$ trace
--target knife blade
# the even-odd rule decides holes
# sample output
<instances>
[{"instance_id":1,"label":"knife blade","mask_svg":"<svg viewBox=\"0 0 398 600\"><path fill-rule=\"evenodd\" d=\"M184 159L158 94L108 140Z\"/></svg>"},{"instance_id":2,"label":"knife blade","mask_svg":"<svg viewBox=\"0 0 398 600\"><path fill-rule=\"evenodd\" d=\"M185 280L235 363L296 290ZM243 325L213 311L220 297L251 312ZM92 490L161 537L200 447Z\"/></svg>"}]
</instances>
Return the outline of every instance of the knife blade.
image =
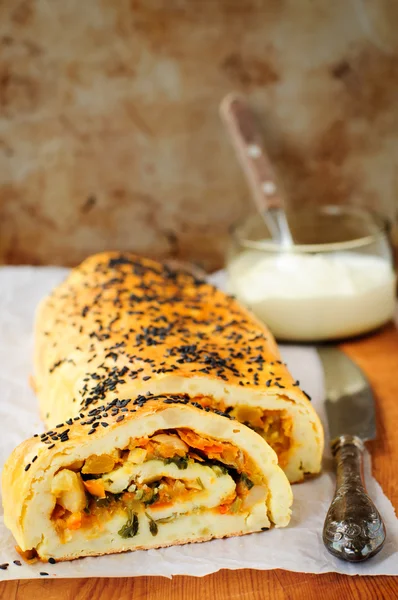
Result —
<instances>
[{"instance_id":1,"label":"knife blade","mask_svg":"<svg viewBox=\"0 0 398 600\"><path fill-rule=\"evenodd\" d=\"M363 462L364 442L376 438L375 405L374 396L368 381L359 367L338 348L330 346L322 346L317 349L323 366L326 392L326 411L330 434L332 454L335 458L337 467L337 475L335 495L326 517L323 532L323 541L329 552L341 559L353 562L366 560L380 551L385 541L386 533L383 521L377 509L367 493L363 479Z\"/></svg>"},{"instance_id":2,"label":"knife blade","mask_svg":"<svg viewBox=\"0 0 398 600\"><path fill-rule=\"evenodd\" d=\"M359 367L341 351L335 347L326 346L317 349L324 368L324 378L326 394L326 400L325 405L330 435L332 440L341 435L356 435L364 441L375 439L376 435L375 408L373 392L367 379Z\"/></svg>"}]
</instances>

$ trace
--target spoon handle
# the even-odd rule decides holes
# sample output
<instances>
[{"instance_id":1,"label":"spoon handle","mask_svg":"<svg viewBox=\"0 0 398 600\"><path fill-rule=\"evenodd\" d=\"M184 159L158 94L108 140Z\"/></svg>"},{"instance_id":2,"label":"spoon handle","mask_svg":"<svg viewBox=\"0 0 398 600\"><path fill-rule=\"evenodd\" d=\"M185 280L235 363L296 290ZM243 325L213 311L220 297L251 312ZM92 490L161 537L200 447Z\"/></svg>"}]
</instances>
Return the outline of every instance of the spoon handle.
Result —
<instances>
[{"instance_id":1,"label":"spoon handle","mask_svg":"<svg viewBox=\"0 0 398 600\"><path fill-rule=\"evenodd\" d=\"M273 209L279 209L283 208L283 202L278 190L275 174L262 142L262 138L253 114L245 99L238 95L231 93L224 98L220 106L220 113L230 137L243 170L253 193L253 198L260 213Z\"/></svg>"}]
</instances>

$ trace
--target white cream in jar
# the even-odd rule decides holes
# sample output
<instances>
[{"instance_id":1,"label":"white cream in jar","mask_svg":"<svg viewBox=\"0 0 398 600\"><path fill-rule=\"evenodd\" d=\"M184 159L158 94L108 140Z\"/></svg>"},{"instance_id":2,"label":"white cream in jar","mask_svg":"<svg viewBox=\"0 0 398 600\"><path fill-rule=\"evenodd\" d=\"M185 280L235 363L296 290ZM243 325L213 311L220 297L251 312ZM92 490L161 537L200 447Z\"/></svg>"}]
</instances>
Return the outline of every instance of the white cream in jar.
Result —
<instances>
[{"instance_id":1,"label":"white cream in jar","mask_svg":"<svg viewBox=\"0 0 398 600\"><path fill-rule=\"evenodd\" d=\"M233 258L228 267L229 291L264 321L278 339L297 341L316 341L342 338L356 335L370 331L389 321L394 314L395 298L395 274L389 262L385 259L360 253L296 254L277 254L266 256L258 252L248 250Z\"/></svg>"}]
</instances>

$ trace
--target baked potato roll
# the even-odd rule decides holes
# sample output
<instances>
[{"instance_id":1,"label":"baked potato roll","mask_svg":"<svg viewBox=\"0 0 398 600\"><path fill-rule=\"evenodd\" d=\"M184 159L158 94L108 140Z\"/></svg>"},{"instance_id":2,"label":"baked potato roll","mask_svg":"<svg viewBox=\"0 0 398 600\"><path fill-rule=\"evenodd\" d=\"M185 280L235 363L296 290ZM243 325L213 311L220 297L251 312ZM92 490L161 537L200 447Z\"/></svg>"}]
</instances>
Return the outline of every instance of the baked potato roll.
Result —
<instances>
[{"instance_id":1,"label":"baked potato roll","mask_svg":"<svg viewBox=\"0 0 398 600\"><path fill-rule=\"evenodd\" d=\"M253 429L267 441L278 455L279 463L292 483L301 480L305 473L316 473L320 470L323 447L323 430L319 419L309 400L283 364L274 338L264 325L232 298L209 284L185 272L177 272L157 262L126 253L104 253L89 258L43 301L37 313L35 340L35 383L43 418L49 428L95 406L104 399L127 398L139 394L189 394L190 398L202 406L225 411Z\"/></svg>"},{"instance_id":2,"label":"baked potato roll","mask_svg":"<svg viewBox=\"0 0 398 600\"><path fill-rule=\"evenodd\" d=\"M12 531L23 554L43 560L67 560L90 555L99 555L143 548L152 548L261 531L273 525L280 527L288 525L292 498L290 484L277 463L277 456L263 438L228 415L208 408L204 409L187 395L171 395L163 394L101 401L84 409L80 415L24 442L12 453L4 468L2 480L5 524Z\"/></svg>"}]
</instances>

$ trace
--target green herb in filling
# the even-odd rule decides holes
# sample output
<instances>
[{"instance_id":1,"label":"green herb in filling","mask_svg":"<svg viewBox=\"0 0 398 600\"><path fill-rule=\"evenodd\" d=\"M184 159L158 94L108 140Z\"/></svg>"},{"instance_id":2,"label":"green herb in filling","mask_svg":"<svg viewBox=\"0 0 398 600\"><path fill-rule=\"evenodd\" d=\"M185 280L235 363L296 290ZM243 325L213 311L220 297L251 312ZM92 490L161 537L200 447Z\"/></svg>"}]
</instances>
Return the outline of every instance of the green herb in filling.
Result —
<instances>
[{"instance_id":1,"label":"green herb in filling","mask_svg":"<svg viewBox=\"0 0 398 600\"><path fill-rule=\"evenodd\" d=\"M215 473L217 477L219 477L224 474L228 474L228 468L222 464L214 461L215 462L210 462L206 465L211 467Z\"/></svg>"},{"instance_id":2,"label":"green herb in filling","mask_svg":"<svg viewBox=\"0 0 398 600\"><path fill-rule=\"evenodd\" d=\"M147 499L145 499L144 498L143 503L148 506L153 504L159 500L159 495L158 491L154 491L156 492L153 492L152 496Z\"/></svg>"},{"instance_id":3,"label":"green herb in filling","mask_svg":"<svg viewBox=\"0 0 398 600\"><path fill-rule=\"evenodd\" d=\"M158 527L156 523L149 514L145 512L146 517L148 518L149 524L149 529L152 536L156 536L158 532Z\"/></svg>"},{"instance_id":4,"label":"green herb in filling","mask_svg":"<svg viewBox=\"0 0 398 600\"><path fill-rule=\"evenodd\" d=\"M139 523L137 514L132 512L131 510L128 510L129 517L126 523L117 533L123 538L131 538L138 534Z\"/></svg>"},{"instance_id":5,"label":"green herb in filling","mask_svg":"<svg viewBox=\"0 0 398 600\"><path fill-rule=\"evenodd\" d=\"M156 523L152 519L149 524L150 534L151 532L152 536L156 536L158 532L158 527Z\"/></svg>"},{"instance_id":6,"label":"green herb in filling","mask_svg":"<svg viewBox=\"0 0 398 600\"><path fill-rule=\"evenodd\" d=\"M178 514L179 513L171 513L173 514L168 517L157 519L156 522L157 524L161 524L168 523L173 521L177 518Z\"/></svg>"},{"instance_id":7,"label":"green herb in filling","mask_svg":"<svg viewBox=\"0 0 398 600\"><path fill-rule=\"evenodd\" d=\"M108 494L105 498L97 498L95 501L96 505L99 507L107 507L109 506L111 502L111 499Z\"/></svg>"},{"instance_id":8,"label":"green herb in filling","mask_svg":"<svg viewBox=\"0 0 398 600\"><path fill-rule=\"evenodd\" d=\"M164 459L164 464L168 464L173 463L180 469L187 469L188 465L188 457L186 456L181 457L176 455L176 456L169 458Z\"/></svg>"},{"instance_id":9,"label":"green herb in filling","mask_svg":"<svg viewBox=\"0 0 398 600\"><path fill-rule=\"evenodd\" d=\"M238 497L234 500L234 501L230 507L230 511L231 513L235 513L239 512L240 509L242 504L242 499Z\"/></svg>"},{"instance_id":10,"label":"green herb in filling","mask_svg":"<svg viewBox=\"0 0 398 600\"><path fill-rule=\"evenodd\" d=\"M84 511L86 514L90 514L90 504L92 497L91 495L86 492L86 507L85 505Z\"/></svg>"},{"instance_id":11,"label":"green herb in filling","mask_svg":"<svg viewBox=\"0 0 398 600\"><path fill-rule=\"evenodd\" d=\"M96 506L101 507L109 507L109 506L112 502L116 502L119 501L122 496L122 493L114 493L116 494L106 492L106 497L104 498L96 498L95 501Z\"/></svg>"},{"instance_id":12,"label":"green herb in filling","mask_svg":"<svg viewBox=\"0 0 398 600\"><path fill-rule=\"evenodd\" d=\"M249 478L246 473L241 473L240 477L240 481L250 490L254 485L254 484Z\"/></svg>"}]
</instances>

